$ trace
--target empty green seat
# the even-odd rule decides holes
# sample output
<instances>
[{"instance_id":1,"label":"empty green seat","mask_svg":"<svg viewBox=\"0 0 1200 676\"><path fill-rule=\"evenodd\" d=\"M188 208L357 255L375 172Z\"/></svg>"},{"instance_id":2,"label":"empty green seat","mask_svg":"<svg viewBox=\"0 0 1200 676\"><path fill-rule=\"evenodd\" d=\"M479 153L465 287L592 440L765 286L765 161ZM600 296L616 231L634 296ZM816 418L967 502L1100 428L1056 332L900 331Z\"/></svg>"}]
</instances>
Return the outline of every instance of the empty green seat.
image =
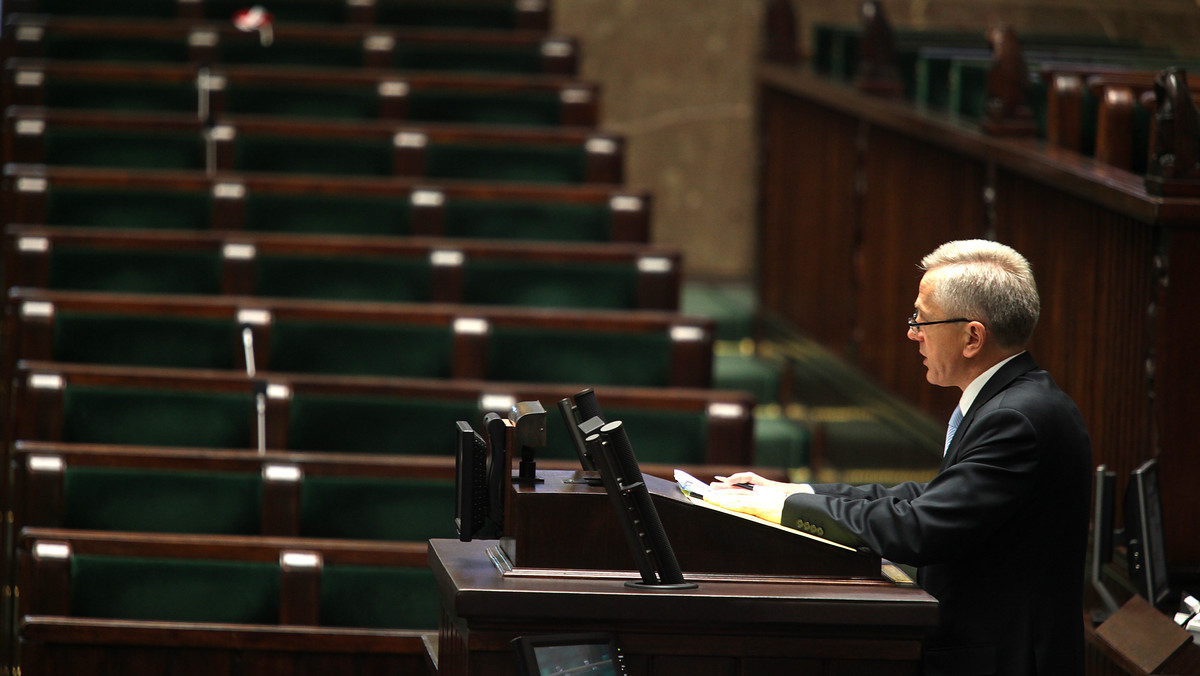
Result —
<instances>
[{"instance_id":1,"label":"empty green seat","mask_svg":"<svg viewBox=\"0 0 1200 676\"><path fill-rule=\"evenodd\" d=\"M356 234L367 235L405 235L411 233L411 203L407 196L361 196L341 194L313 195L270 193L257 193L251 190L245 198L245 230L272 232ZM351 219L345 216L351 213L355 216Z\"/></svg>"},{"instance_id":2,"label":"empty green seat","mask_svg":"<svg viewBox=\"0 0 1200 676\"><path fill-rule=\"evenodd\" d=\"M518 232L521 239L569 241L607 241L611 239L612 227L612 212L607 205L555 203L541 203L534 201L501 200L489 201L466 199L448 199L445 205L445 235L449 237L508 239Z\"/></svg>"},{"instance_id":3,"label":"empty green seat","mask_svg":"<svg viewBox=\"0 0 1200 676\"><path fill-rule=\"evenodd\" d=\"M340 565L325 565L321 575L321 605L319 622L322 626L391 629L437 629L442 608L432 571L426 568L412 568Z\"/></svg>"},{"instance_id":4,"label":"empty green seat","mask_svg":"<svg viewBox=\"0 0 1200 676\"><path fill-rule=\"evenodd\" d=\"M378 375L412 377L451 378L454 337L448 326L411 324L394 325L350 324L333 321L315 321L279 320L272 326L270 368L275 371L353 375Z\"/></svg>"},{"instance_id":5,"label":"empty green seat","mask_svg":"<svg viewBox=\"0 0 1200 676\"><path fill-rule=\"evenodd\" d=\"M208 230L212 228L213 216L211 191L166 189L146 190L134 187L122 188L96 188L55 185L51 183L46 192L46 223L77 226L89 226L111 228Z\"/></svg>"},{"instance_id":6,"label":"empty green seat","mask_svg":"<svg viewBox=\"0 0 1200 676\"><path fill-rule=\"evenodd\" d=\"M83 289L95 291L143 293L217 294L222 292L222 261L219 253L211 251L176 251L111 249L57 245L50 252L49 287L59 289Z\"/></svg>"},{"instance_id":7,"label":"empty green seat","mask_svg":"<svg viewBox=\"0 0 1200 676\"><path fill-rule=\"evenodd\" d=\"M205 169L207 165L206 145L200 130L141 130L86 128L58 128L50 124L45 131L45 164L59 165L156 169Z\"/></svg>"},{"instance_id":8,"label":"empty green seat","mask_svg":"<svg viewBox=\"0 0 1200 676\"><path fill-rule=\"evenodd\" d=\"M426 148L424 176L431 178L533 182L560 184L577 184L585 182L587 158L583 145L552 146L542 147L526 145L466 145L430 142Z\"/></svg>"},{"instance_id":9,"label":"empty green seat","mask_svg":"<svg viewBox=\"0 0 1200 676\"><path fill-rule=\"evenodd\" d=\"M404 541L423 542L432 538L451 538L457 536L453 520L455 505L455 487L453 481L426 479L306 476L301 486L300 535L305 537L345 539Z\"/></svg>"},{"instance_id":10,"label":"empty green seat","mask_svg":"<svg viewBox=\"0 0 1200 676\"><path fill-rule=\"evenodd\" d=\"M328 451L416 455L454 455L454 436L448 433L458 420L474 420L480 417L476 403L450 400L402 399L392 397L323 395L299 392L294 394L289 409L288 448L299 450Z\"/></svg>"},{"instance_id":11,"label":"empty green seat","mask_svg":"<svg viewBox=\"0 0 1200 676\"><path fill-rule=\"evenodd\" d=\"M544 71L540 44L535 43L510 46L472 45L448 45L442 46L418 43L398 42L391 53L391 67L403 70L514 73L538 74Z\"/></svg>"},{"instance_id":12,"label":"empty green seat","mask_svg":"<svg viewBox=\"0 0 1200 676\"><path fill-rule=\"evenodd\" d=\"M501 94L479 93L448 90L416 90L410 92L406 100L406 119L414 121L469 123L481 123L503 125L554 126L562 123L562 103L560 95L554 91Z\"/></svg>"},{"instance_id":13,"label":"empty green seat","mask_svg":"<svg viewBox=\"0 0 1200 676\"><path fill-rule=\"evenodd\" d=\"M42 42L43 56L48 59L65 60L125 62L186 62L189 58L187 41L181 37L138 36L134 38L123 36L115 39L109 35L60 33L52 29L45 32Z\"/></svg>"},{"instance_id":14,"label":"empty green seat","mask_svg":"<svg viewBox=\"0 0 1200 676\"><path fill-rule=\"evenodd\" d=\"M227 37L219 42L216 49L216 63L359 68L364 66L364 51L361 41L334 42L290 39L286 36L279 36L267 45L262 44L257 35L247 35L239 39Z\"/></svg>"},{"instance_id":15,"label":"empty green seat","mask_svg":"<svg viewBox=\"0 0 1200 676\"><path fill-rule=\"evenodd\" d=\"M394 175L394 148L390 138L345 139L316 136L292 136L242 132L237 135L234 144L233 168L243 171L349 175L386 176Z\"/></svg>"},{"instance_id":16,"label":"empty green seat","mask_svg":"<svg viewBox=\"0 0 1200 676\"><path fill-rule=\"evenodd\" d=\"M464 302L472 304L528 306L534 307L611 308L637 308L638 274L635 267L627 265L582 264L575 262L558 264L525 262L514 260L467 260L463 272L463 290Z\"/></svg>"},{"instance_id":17,"label":"empty green seat","mask_svg":"<svg viewBox=\"0 0 1200 676\"><path fill-rule=\"evenodd\" d=\"M427 258L371 257L356 256L330 257L298 255L264 255L257 256L255 264L255 290L257 295L276 297L403 302L427 302L432 296L430 266Z\"/></svg>"},{"instance_id":18,"label":"empty green seat","mask_svg":"<svg viewBox=\"0 0 1200 676\"><path fill-rule=\"evenodd\" d=\"M63 441L84 443L179 446L224 448L252 448L256 446L256 424L253 394L210 392L179 392L164 390L68 385L63 394Z\"/></svg>"},{"instance_id":19,"label":"empty green seat","mask_svg":"<svg viewBox=\"0 0 1200 676\"><path fill-rule=\"evenodd\" d=\"M235 369L239 367L240 335L236 323L225 319L211 319L194 317L125 316L114 314L94 314L83 312L59 311L54 320L53 357L59 362L192 368Z\"/></svg>"},{"instance_id":20,"label":"empty green seat","mask_svg":"<svg viewBox=\"0 0 1200 676\"><path fill-rule=\"evenodd\" d=\"M615 408L604 406L605 420L621 420L639 462L683 465L705 463L705 450L708 445L708 421L705 413L682 411L652 411ZM539 457L573 460L578 458L571 444L561 416L551 413L547 418L548 447L539 452ZM557 402L543 402L549 409L549 404Z\"/></svg>"},{"instance_id":21,"label":"empty green seat","mask_svg":"<svg viewBox=\"0 0 1200 676\"><path fill-rule=\"evenodd\" d=\"M375 3L376 22L380 24L422 27L444 27L490 29L515 29L520 27L517 16L516 3L472 2L447 3L440 0L430 0L423 2L412 2L408 0L381 0Z\"/></svg>"},{"instance_id":22,"label":"empty green seat","mask_svg":"<svg viewBox=\"0 0 1200 676\"><path fill-rule=\"evenodd\" d=\"M90 530L247 535L262 534L261 475L229 472L191 472L120 468L78 467L67 466L63 478L63 527Z\"/></svg>"},{"instance_id":23,"label":"empty green seat","mask_svg":"<svg viewBox=\"0 0 1200 676\"><path fill-rule=\"evenodd\" d=\"M65 75L47 74L44 86L43 103L50 108L83 108L114 111L149 111L194 112L199 109L199 100L195 81L164 82L147 79L136 81L113 81L98 79L79 79Z\"/></svg>"},{"instance_id":24,"label":"empty green seat","mask_svg":"<svg viewBox=\"0 0 1200 676\"><path fill-rule=\"evenodd\" d=\"M672 342L666 331L647 334L601 333L583 329L567 331L535 330L504 326L494 326L488 344L487 376L488 380L587 383L593 385L613 385L662 387L670 384Z\"/></svg>"},{"instance_id":25,"label":"empty green seat","mask_svg":"<svg viewBox=\"0 0 1200 676\"><path fill-rule=\"evenodd\" d=\"M77 555L71 559L71 595L70 608L72 616L133 620L273 624L279 623L281 579L279 564L229 561Z\"/></svg>"},{"instance_id":26,"label":"empty green seat","mask_svg":"<svg viewBox=\"0 0 1200 676\"><path fill-rule=\"evenodd\" d=\"M242 83L233 78L227 85L225 91L225 113L312 118L339 118L372 119L381 117L381 98L375 85L327 87L308 83L294 85L253 82Z\"/></svg>"}]
</instances>

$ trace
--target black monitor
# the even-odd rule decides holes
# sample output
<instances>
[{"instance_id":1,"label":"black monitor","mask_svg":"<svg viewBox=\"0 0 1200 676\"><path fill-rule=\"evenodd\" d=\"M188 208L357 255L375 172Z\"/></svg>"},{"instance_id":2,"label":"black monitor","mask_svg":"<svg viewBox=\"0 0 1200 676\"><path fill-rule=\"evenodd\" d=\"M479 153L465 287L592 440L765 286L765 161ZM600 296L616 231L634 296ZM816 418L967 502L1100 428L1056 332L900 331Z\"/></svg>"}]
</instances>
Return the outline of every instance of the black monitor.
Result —
<instances>
[{"instance_id":1,"label":"black monitor","mask_svg":"<svg viewBox=\"0 0 1200 676\"><path fill-rule=\"evenodd\" d=\"M559 401L559 408L572 445L579 459L583 471L597 471L596 459L592 457L585 440L589 434L598 430L599 426L603 424L604 418L593 389L588 388L572 396ZM592 419L598 420L600 425L593 425L590 431L582 431L580 425Z\"/></svg>"},{"instance_id":2,"label":"black monitor","mask_svg":"<svg viewBox=\"0 0 1200 676\"><path fill-rule=\"evenodd\" d=\"M456 497L454 522L461 541L468 541L480 534L486 524L490 506L490 492L488 482L488 444L472 427L467 421L456 421Z\"/></svg>"},{"instance_id":3,"label":"black monitor","mask_svg":"<svg viewBox=\"0 0 1200 676\"><path fill-rule=\"evenodd\" d=\"M515 638L512 643L519 676L590 675L595 676L628 676L623 654L616 635L609 633L597 632L593 633L526 636Z\"/></svg>"},{"instance_id":4,"label":"black monitor","mask_svg":"<svg viewBox=\"0 0 1200 676\"><path fill-rule=\"evenodd\" d=\"M1100 598L1103 607L1093 610L1093 621L1098 624L1120 608L1104 580L1105 567L1112 562L1114 541L1114 509L1115 473L1107 470L1105 464L1096 467L1093 498L1093 525L1091 549L1090 582L1093 588Z\"/></svg>"},{"instance_id":5,"label":"black monitor","mask_svg":"<svg viewBox=\"0 0 1200 676\"><path fill-rule=\"evenodd\" d=\"M1165 549L1163 516L1157 459L1150 459L1132 472L1126 492L1124 504L1125 534L1129 575L1140 593L1151 605L1162 608L1166 605L1170 592Z\"/></svg>"}]
</instances>

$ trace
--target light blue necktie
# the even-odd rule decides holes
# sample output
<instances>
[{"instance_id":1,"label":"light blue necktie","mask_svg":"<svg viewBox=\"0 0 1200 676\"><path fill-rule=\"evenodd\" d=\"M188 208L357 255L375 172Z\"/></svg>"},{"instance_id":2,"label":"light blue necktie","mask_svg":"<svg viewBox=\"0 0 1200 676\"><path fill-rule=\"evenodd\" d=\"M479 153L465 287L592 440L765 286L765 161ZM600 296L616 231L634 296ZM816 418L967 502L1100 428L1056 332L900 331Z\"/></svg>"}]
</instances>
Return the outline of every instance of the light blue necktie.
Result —
<instances>
[{"instance_id":1,"label":"light blue necktie","mask_svg":"<svg viewBox=\"0 0 1200 676\"><path fill-rule=\"evenodd\" d=\"M963 419L963 412L956 406L950 419L947 430L944 449L944 454L947 452L959 425Z\"/></svg>"}]
</instances>

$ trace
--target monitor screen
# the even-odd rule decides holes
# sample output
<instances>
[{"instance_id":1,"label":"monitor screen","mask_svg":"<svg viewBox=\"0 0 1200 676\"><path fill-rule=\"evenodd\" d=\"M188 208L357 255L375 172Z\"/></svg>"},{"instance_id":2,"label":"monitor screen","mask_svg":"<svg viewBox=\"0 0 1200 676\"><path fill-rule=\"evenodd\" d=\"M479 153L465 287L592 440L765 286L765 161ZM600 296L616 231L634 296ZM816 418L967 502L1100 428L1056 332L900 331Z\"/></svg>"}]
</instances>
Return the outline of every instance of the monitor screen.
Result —
<instances>
[{"instance_id":1,"label":"monitor screen","mask_svg":"<svg viewBox=\"0 0 1200 676\"><path fill-rule=\"evenodd\" d=\"M518 664L518 673L524 676L582 675L603 676L627 676L622 654L615 635L607 633L586 634L578 634L519 637L513 641L514 654Z\"/></svg>"},{"instance_id":2,"label":"monitor screen","mask_svg":"<svg viewBox=\"0 0 1200 676\"><path fill-rule=\"evenodd\" d=\"M490 492L487 479L488 445L482 437L466 421L458 421L456 431L456 482L455 525L461 541L469 541L481 532L490 507Z\"/></svg>"},{"instance_id":3,"label":"monitor screen","mask_svg":"<svg viewBox=\"0 0 1200 676\"><path fill-rule=\"evenodd\" d=\"M1127 489L1125 503L1125 526L1127 537L1127 551L1129 572L1139 591L1151 604L1162 607L1170 593L1164 540L1164 530L1157 460L1151 459L1133 471Z\"/></svg>"}]
</instances>

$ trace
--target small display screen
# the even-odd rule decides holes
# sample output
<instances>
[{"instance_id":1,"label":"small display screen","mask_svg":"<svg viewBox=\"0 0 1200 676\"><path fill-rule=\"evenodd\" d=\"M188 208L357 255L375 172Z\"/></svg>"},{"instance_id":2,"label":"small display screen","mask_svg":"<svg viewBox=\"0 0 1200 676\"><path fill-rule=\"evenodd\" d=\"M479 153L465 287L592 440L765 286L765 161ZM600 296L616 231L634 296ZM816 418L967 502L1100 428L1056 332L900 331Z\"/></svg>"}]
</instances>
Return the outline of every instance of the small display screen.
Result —
<instances>
[{"instance_id":1,"label":"small display screen","mask_svg":"<svg viewBox=\"0 0 1200 676\"><path fill-rule=\"evenodd\" d=\"M619 676L609 644L546 645L534 647L539 676L586 674L597 676Z\"/></svg>"}]
</instances>

